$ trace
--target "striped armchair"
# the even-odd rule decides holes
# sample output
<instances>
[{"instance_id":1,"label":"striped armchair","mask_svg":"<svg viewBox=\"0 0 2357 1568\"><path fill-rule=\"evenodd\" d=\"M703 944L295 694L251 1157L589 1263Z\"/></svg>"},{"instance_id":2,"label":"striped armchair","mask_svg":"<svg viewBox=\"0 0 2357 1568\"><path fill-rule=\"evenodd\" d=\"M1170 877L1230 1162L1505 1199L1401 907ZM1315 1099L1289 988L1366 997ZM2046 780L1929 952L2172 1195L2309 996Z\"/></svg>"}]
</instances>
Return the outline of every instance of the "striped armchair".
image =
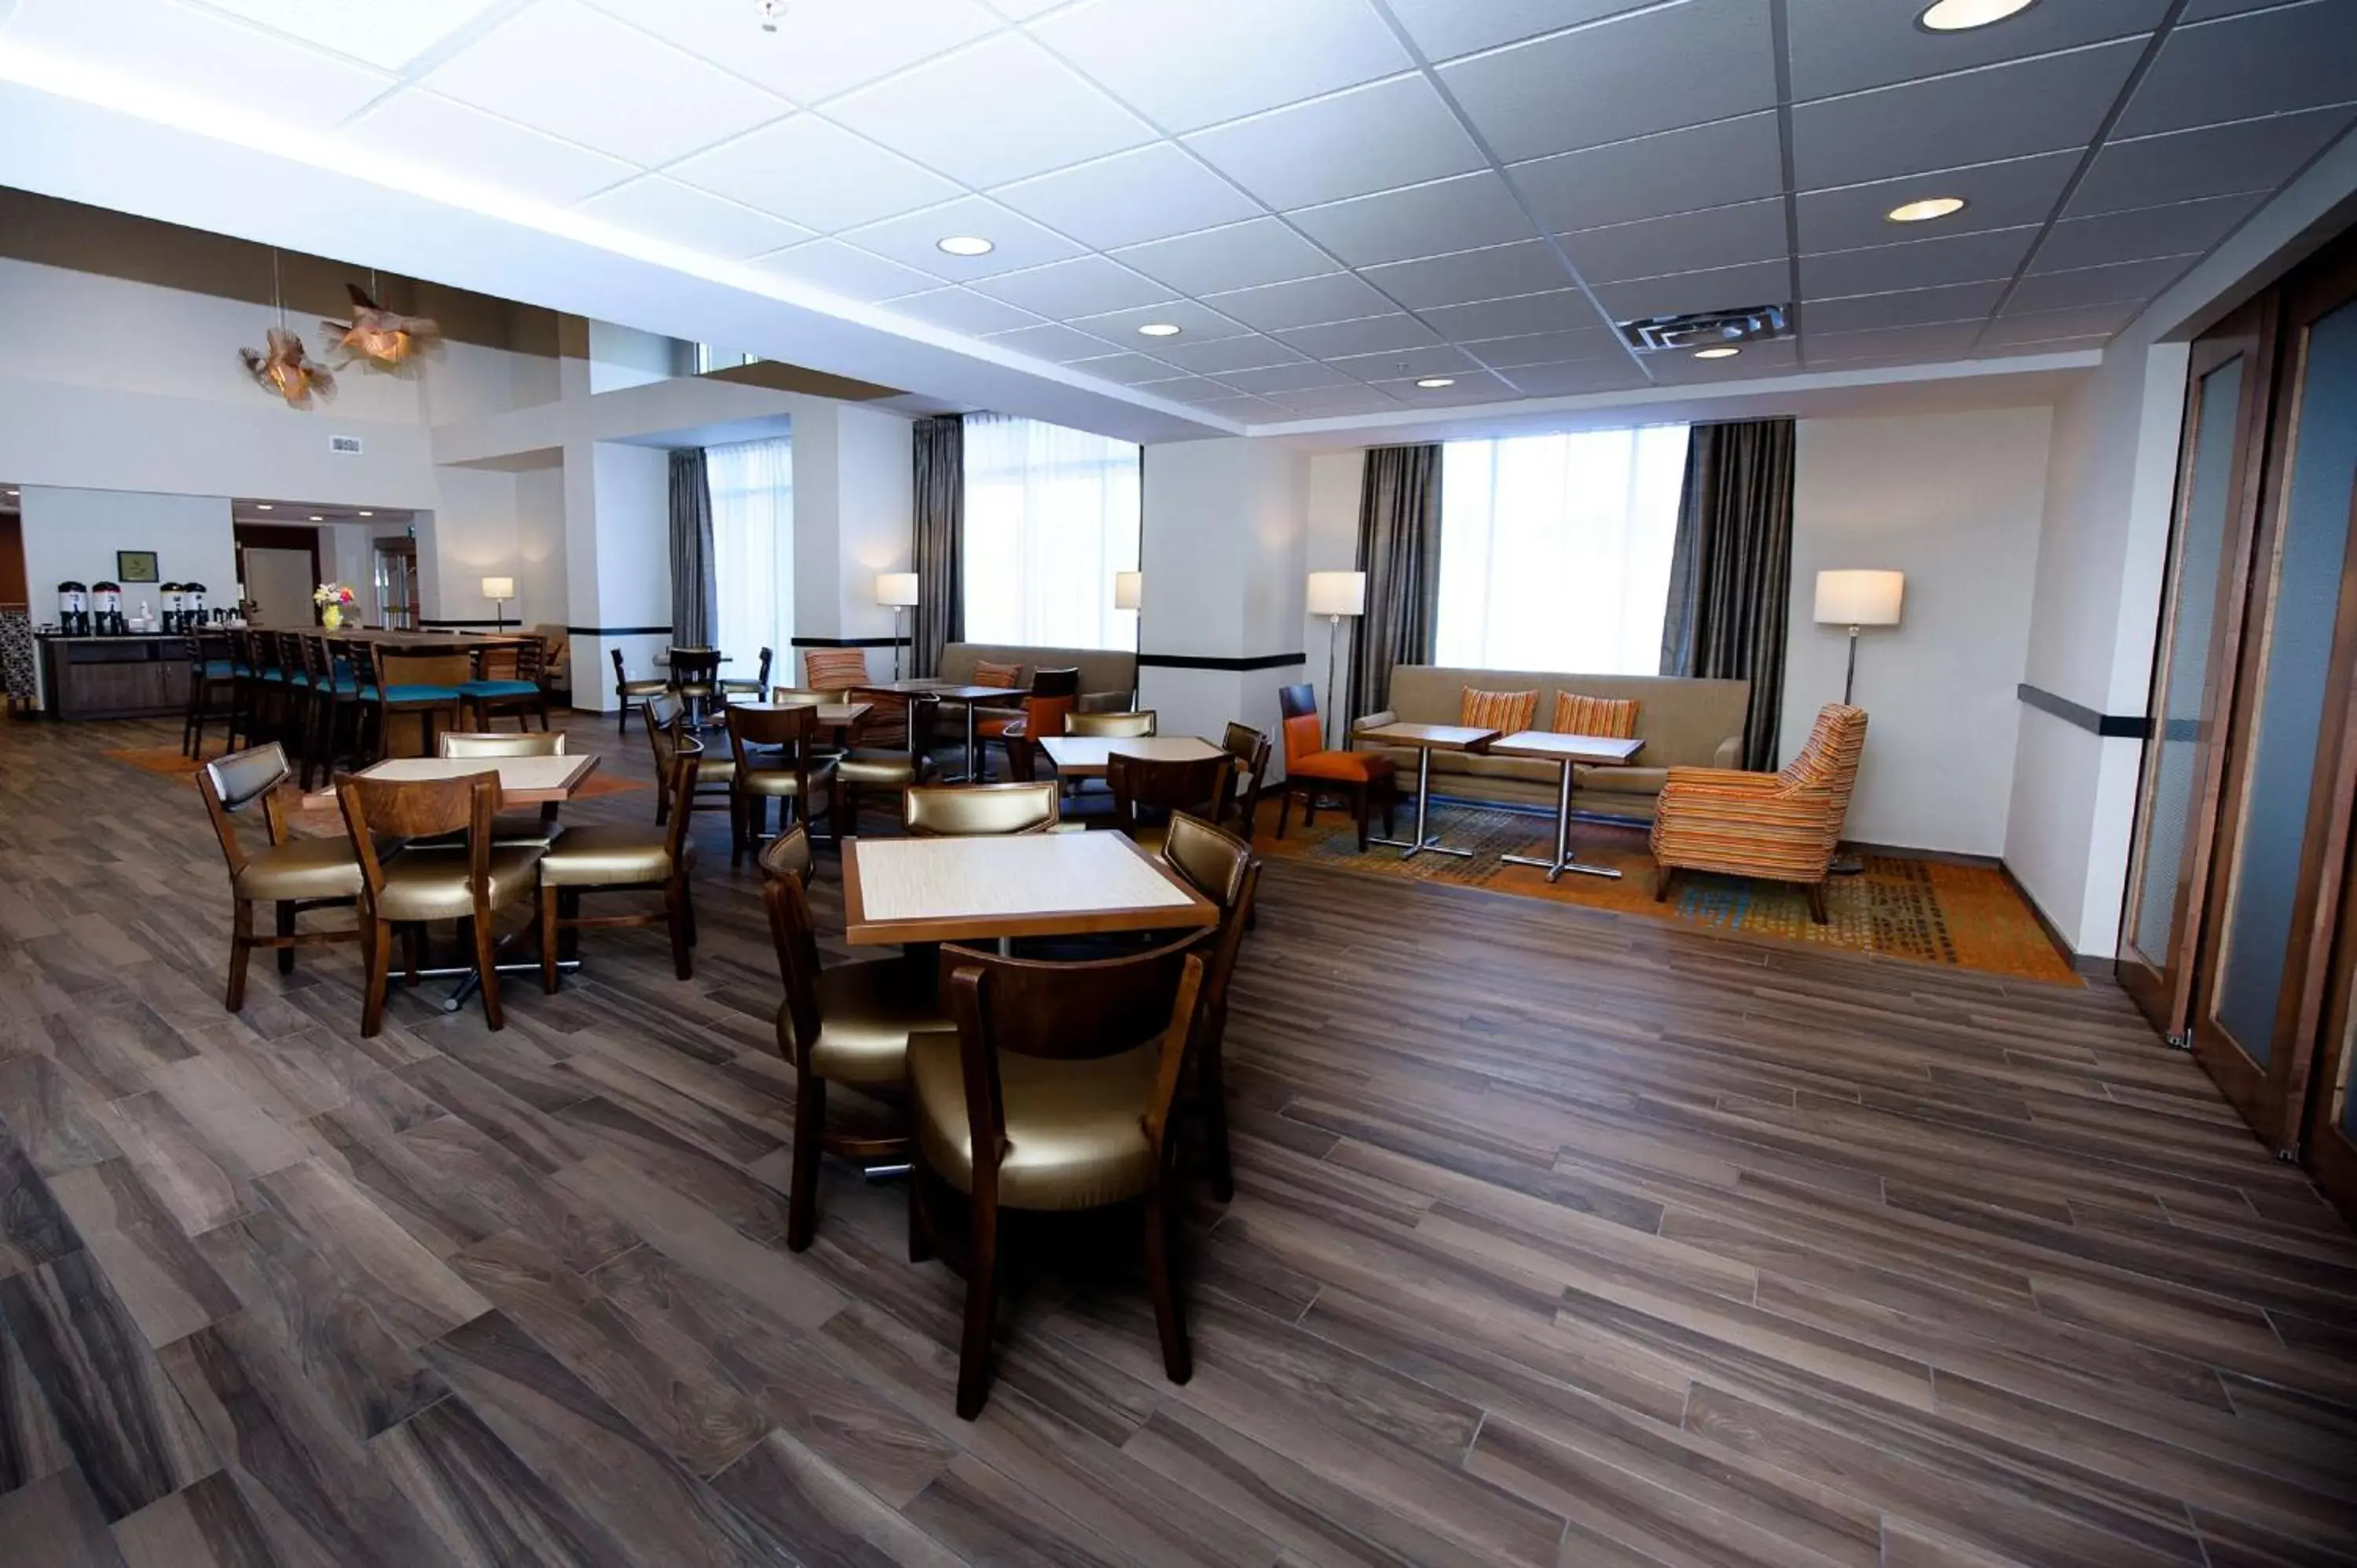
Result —
<instances>
[{"instance_id":1,"label":"striped armchair","mask_svg":"<svg viewBox=\"0 0 2357 1568\"><path fill-rule=\"evenodd\" d=\"M1856 778L1867 726L1867 714L1857 707L1836 703L1822 708L1807 743L1779 774L1711 768L1672 768L1661 794L1650 843L1657 865L1656 900L1666 898L1676 870L1692 869L1805 884L1813 920L1825 923L1824 882L1838 843Z\"/></svg>"}]
</instances>

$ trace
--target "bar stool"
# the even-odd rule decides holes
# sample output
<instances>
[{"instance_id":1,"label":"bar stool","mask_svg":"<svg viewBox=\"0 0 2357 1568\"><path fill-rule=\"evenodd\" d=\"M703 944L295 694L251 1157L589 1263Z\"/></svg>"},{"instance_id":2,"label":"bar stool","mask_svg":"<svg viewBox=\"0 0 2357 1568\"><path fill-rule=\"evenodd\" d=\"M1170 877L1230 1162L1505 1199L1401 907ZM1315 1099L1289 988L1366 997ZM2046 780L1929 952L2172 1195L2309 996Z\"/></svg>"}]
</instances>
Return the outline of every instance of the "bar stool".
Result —
<instances>
[{"instance_id":1,"label":"bar stool","mask_svg":"<svg viewBox=\"0 0 2357 1568\"><path fill-rule=\"evenodd\" d=\"M356 639L349 645L358 700L371 704L375 723L371 754L376 760L390 755L392 719L396 716L418 716L423 727L423 751L429 756L436 750L436 719L447 714L447 728L457 729L463 699L456 687L425 683L385 684L382 660L372 644Z\"/></svg>"},{"instance_id":2,"label":"bar stool","mask_svg":"<svg viewBox=\"0 0 2357 1568\"><path fill-rule=\"evenodd\" d=\"M231 640L226 633L200 632L186 639L188 689L181 746L183 755L197 758L202 756L206 724L218 714L226 726L234 712L236 669Z\"/></svg>"}]
</instances>

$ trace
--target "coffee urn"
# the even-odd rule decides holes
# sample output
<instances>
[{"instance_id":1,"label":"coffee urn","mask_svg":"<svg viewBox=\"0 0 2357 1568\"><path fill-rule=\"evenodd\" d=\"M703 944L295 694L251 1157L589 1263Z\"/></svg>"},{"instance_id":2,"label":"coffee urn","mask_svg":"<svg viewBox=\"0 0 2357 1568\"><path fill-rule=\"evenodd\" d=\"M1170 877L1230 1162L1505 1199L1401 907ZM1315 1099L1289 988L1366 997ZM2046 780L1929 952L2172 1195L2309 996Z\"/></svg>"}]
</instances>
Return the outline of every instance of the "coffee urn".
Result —
<instances>
[{"instance_id":1,"label":"coffee urn","mask_svg":"<svg viewBox=\"0 0 2357 1568\"><path fill-rule=\"evenodd\" d=\"M120 584L102 580L91 587L92 608L91 624L92 634L100 636L122 636L127 632L127 625L122 611L122 591Z\"/></svg>"},{"instance_id":2,"label":"coffee urn","mask_svg":"<svg viewBox=\"0 0 2357 1568\"><path fill-rule=\"evenodd\" d=\"M182 610L181 585L177 581L159 584L157 590L162 607L157 630L165 634L177 634L186 629Z\"/></svg>"},{"instance_id":3,"label":"coffee urn","mask_svg":"<svg viewBox=\"0 0 2357 1568\"><path fill-rule=\"evenodd\" d=\"M203 584L192 581L181 585L181 606L183 617L183 630L192 633L203 630L208 623L204 599L206 589Z\"/></svg>"},{"instance_id":4,"label":"coffee urn","mask_svg":"<svg viewBox=\"0 0 2357 1568\"><path fill-rule=\"evenodd\" d=\"M59 599L58 628L61 635L72 637L91 636L91 619L86 585L77 581L65 581L58 585Z\"/></svg>"}]
</instances>

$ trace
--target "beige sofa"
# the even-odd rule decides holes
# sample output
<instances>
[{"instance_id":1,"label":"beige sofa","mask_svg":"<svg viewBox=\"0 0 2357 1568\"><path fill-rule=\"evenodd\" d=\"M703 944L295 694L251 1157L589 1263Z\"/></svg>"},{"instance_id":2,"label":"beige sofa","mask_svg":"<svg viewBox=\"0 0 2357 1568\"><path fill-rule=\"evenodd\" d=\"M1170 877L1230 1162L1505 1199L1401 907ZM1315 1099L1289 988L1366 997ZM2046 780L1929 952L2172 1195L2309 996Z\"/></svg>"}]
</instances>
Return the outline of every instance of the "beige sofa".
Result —
<instances>
[{"instance_id":1,"label":"beige sofa","mask_svg":"<svg viewBox=\"0 0 2357 1568\"><path fill-rule=\"evenodd\" d=\"M1739 767L1749 691L1748 681L1501 671L1402 665L1392 671L1391 710L1361 718L1353 730L1390 722L1458 724L1463 690L1539 693L1532 727L1547 728L1558 690L1605 699L1635 699L1640 704L1635 732L1646 744L1630 767L1577 768L1575 805L1579 810L1649 822L1670 767ZM1436 750L1432 757L1432 788L1435 795L1553 806L1560 774L1552 762ZM1375 747L1394 757L1403 792L1412 789L1417 754L1410 748Z\"/></svg>"},{"instance_id":2,"label":"beige sofa","mask_svg":"<svg viewBox=\"0 0 2357 1568\"><path fill-rule=\"evenodd\" d=\"M989 645L957 642L945 645L939 671L941 679L970 683L977 660L1021 666L1017 687L1027 687L1037 669L1077 668L1080 672L1081 711L1118 712L1130 709L1136 687L1136 655L1131 651Z\"/></svg>"}]
</instances>

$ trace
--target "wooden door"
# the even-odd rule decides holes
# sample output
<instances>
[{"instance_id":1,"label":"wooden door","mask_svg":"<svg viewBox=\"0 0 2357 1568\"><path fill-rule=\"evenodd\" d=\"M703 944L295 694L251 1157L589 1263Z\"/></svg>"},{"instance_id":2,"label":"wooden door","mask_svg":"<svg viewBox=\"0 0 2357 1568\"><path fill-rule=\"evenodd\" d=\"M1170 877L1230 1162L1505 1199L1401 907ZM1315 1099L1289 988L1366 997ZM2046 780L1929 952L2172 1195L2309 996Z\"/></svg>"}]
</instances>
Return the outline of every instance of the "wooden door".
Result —
<instances>
[{"instance_id":1,"label":"wooden door","mask_svg":"<svg viewBox=\"0 0 2357 1568\"><path fill-rule=\"evenodd\" d=\"M2327 1008L2305 1138L2304 1165L2352 1225L2357 1225L2357 1098L2352 1095L2352 1067L2357 1067L2357 876L2344 861L2332 966L2326 985Z\"/></svg>"},{"instance_id":2,"label":"wooden door","mask_svg":"<svg viewBox=\"0 0 2357 1568\"><path fill-rule=\"evenodd\" d=\"M2284 285L2281 333L2251 592L2226 746L2223 789L2195 981L2193 1049L2259 1135L2288 1157L2300 1147L2341 897L2357 755L2351 732L2352 671L2357 668L2357 246L2345 245Z\"/></svg>"},{"instance_id":3,"label":"wooden door","mask_svg":"<svg viewBox=\"0 0 2357 1568\"><path fill-rule=\"evenodd\" d=\"M2144 749L2134 850L2115 969L2120 981L2153 1024L2175 1044L2186 1042L2191 1008L2193 961L2201 925L2222 766L2224 721L2238 667L2269 400L2272 299L2249 305L2195 343L2190 360L2168 575L2147 710L2152 727Z\"/></svg>"}]
</instances>

